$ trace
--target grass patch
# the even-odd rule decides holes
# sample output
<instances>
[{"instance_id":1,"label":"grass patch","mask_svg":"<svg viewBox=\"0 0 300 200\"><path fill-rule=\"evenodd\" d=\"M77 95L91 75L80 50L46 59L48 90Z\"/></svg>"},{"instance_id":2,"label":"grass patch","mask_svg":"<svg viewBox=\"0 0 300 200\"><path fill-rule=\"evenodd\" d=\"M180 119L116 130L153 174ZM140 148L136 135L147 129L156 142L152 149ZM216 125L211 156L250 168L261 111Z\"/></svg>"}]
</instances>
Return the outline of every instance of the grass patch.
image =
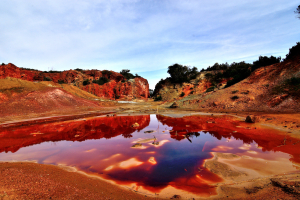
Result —
<instances>
[{"instance_id":1,"label":"grass patch","mask_svg":"<svg viewBox=\"0 0 300 200\"><path fill-rule=\"evenodd\" d=\"M154 100L155 101L162 101L162 98L160 94L159 96L155 97Z\"/></svg>"},{"instance_id":2,"label":"grass patch","mask_svg":"<svg viewBox=\"0 0 300 200\"><path fill-rule=\"evenodd\" d=\"M216 86L213 86L209 88L205 91L208 92L214 91L215 87Z\"/></svg>"}]
</instances>

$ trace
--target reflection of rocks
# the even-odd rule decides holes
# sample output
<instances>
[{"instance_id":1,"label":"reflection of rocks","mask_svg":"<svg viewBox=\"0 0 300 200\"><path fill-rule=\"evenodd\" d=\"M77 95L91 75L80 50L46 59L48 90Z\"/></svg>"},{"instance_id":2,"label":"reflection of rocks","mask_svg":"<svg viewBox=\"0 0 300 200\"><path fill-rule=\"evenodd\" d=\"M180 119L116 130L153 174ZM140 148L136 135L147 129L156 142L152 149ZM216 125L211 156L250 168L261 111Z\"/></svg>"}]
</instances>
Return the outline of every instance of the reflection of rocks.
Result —
<instances>
[{"instance_id":1,"label":"reflection of rocks","mask_svg":"<svg viewBox=\"0 0 300 200\"><path fill-rule=\"evenodd\" d=\"M141 143L137 143L133 145L132 148L142 147L141 146L143 145Z\"/></svg>"},{"instance_id":2,"label":"reflection of rocks","mask_svg":"<svg viewBox=\"0 0 300 200\"><path fill-rule=\"evenodd\" d=\"M153 133L157 131L152 130L148 130L150 131L146 131L143 133Z\"/></svg>"},{"instance_id":3,"label":"reflection of rocks","mask_svg":"<svg viewBox=\"0 0 300 200\"><path fill-rule=\"evenodd\" d=\"M157 141L155 141L151 144L155 145L159 145L159 142Z\"/></svg>"},{"instance_id":4,"label":"reflection of rocks","mask_svg":"<svg viewBox=\"0 0 300 200\"><path fill-rule=\"evenodd\" d=\"M140 126L139 125L138 123L134 123L131 127L135 128Z\"/></svg>"},{"instance_id":5,"label":"reflection of rocks","mask_svg":"<svg viewBox=\"0 0 300 200\"><path fill-rule=\"evenodd\" d=\"M91 139L99 139L104 138L109 139L121 135L126 138L132 137L132 133L137 130L141 130L148 126L150 122L150 115L142 115L140 116L126 116L104 117L95 118L83 120L73 120L65 122L59 122L44 124L39 124L28 126L19 127L19 128L14 127L0 128L0 152L7 151L15 152L19 150L20 148L44 142L52 141L53 142L65 140L68 141L83 141ZM139 127L133 129L131 125L136 122L139 124ZM31 133L36 133L40 132L44 134L39 134L34 137L32 137ZM12 134L12 130L14 130L14 134ZM59 129L59 135L57 133Z\"/></svg>"}]
</instances>

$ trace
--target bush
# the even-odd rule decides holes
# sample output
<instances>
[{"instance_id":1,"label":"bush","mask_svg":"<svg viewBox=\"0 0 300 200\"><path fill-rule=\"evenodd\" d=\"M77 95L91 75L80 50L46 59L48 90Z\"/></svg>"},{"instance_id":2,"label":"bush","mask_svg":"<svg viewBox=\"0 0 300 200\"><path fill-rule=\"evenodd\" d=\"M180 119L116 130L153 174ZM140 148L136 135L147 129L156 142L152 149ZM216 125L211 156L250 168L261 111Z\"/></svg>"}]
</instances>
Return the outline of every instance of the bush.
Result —
<instances>
[{"instance_id":1,"label":"bush","mask_svg":"<svg viewBox=\"0 0 300 200\"><path fill-rule=\"evenodd\" d=\"M74 70L81 72L85 70L78 68L77 68Z\"/></svg>"},{"instance_id":2,"label":"bush","mask_svg":"<svg viewBox=\"0 0 300 200\"><path fill-rule=\"evenodd\" d=\"M51 81L53 80L49 77L45 77L44 76L43 81Z\"/></svg>"},{"instance_id":3,"label":"bush","mask_svg":"<svg viewBox=\"0 0 300 200\"><path fill-rule=\"evenodd\" d=\"M124 77L125 78L128 80L130 79L134 79L135 77L131 72L130 74L130 70L126 69L122 69L124 70L120 71L120 75L121 73Z\"/></svg>"},{"instance_id":4,"label":"bush","mask_svg":"<svg viewBox=\"0 0 300 200\"><path fill-rule=\"evenodd\" d=\"M161 95L160 95L156 97L155 97L154 101L161 101L162 99Z\"/></svg>"},{"instance_id":5,"label":"bush","mask_svg":"<svg viewBox=\"0 0 300 200\"><path fill-rule=\"evenodd\" d=\"M214 91L215 87L213 86L209 88L205 91L208 92Z\"/></svg>"},{"instance_id":6,"label":"bush","mask_svg":"<svg viewBox=\"0 0 300 200\"><path fill-rule=\"evenodd\" d=\"M107 70L103 70L102 72L101 70L102 75L107 75L109 78L110 76L112 73L112 72Z\"/></svg>"},{"instance_id":7,"label":"bush","mask_svg":"<svg viewBox=\"0 0 300 200\"><path fill-rule=\"evenodd\" d=\"M297 44L291 48L290 47L289 52L286 56L286 57L285 61L286 60L292 59L298 56L300 56L300 42L297 42Z\"/></svg>"},{"instance_id":8,"label":"bush","mask_svg":"<svg viewBox=\"0 0 300 200\"><path fill-rule=\"evenodd\" d=\"M4 63L0 64L3 66L6 64Z\"/></svg>"},{"instance_id":9,"label":"bush","mask_svg":"<svg viewBox=\"0 0 300 200\"><path fill-rule=\"evenodd\" d=\"M119 99L120 97L120 95L115 95L115 99Z\"/></svg>"},{"instance_id":10,"label":"bush","mask_svg":"<svg viewBox=\"0 0 300 200\"><path fill-rule=\"evenodd\" d=\"M252 71L261 67L268 66L273 64L280 63L281 59L281 57L275 58L277 57L271 56L270 57L264 56L259 56L259 59L258 60L253 62Z\"/></svg>"},{"instance_id":11,"label":"bush","mask_svg":"<svg viewBox=\"0 0 300 200\"><path fill-rule=\"evenodd\" d=\"M62 80L58 80L59 85L60 84L64 84L65 82Z\"/></svg>"},{"instance_id":12,"label":"bush","mask_svg":"<svg viewBox=\"0 0 300 200\"><path fill-rule=\"evenodd\" d=\"M83 82L83 86L89 85L90 83L89 79L85 79Z\"/></svg>"},{"instance_id":13,"label":"bush","mask_svg":"<svg viewBox=\"0 0 300 200\"><path fill-rule=\"evenodd\" d=\"M99 85L102 85L110 81L110 80L105 77L101 77L101 78L97 80L93 80L93 83L95 83Z\"/></svg>"},{"instance_id":14,"label":"bush","mask_svg":"<svg viewBox=\"0 0 300 200\"><path fill-rule=\"evenodd\" d=\"M294 77L291 78L286 80L286 83L292 86L296 86L300 85L300 78Z\"/></svg>"},{"instance_id":15,"label":"bush","mask_svg":"<svg viewBox=\"0 0 300 200\"><path fill-rule=\"evenodd\" d=\"M185 94L183 91L180 95L180 97L183 97Z\"/></svg>"}]
</instances>

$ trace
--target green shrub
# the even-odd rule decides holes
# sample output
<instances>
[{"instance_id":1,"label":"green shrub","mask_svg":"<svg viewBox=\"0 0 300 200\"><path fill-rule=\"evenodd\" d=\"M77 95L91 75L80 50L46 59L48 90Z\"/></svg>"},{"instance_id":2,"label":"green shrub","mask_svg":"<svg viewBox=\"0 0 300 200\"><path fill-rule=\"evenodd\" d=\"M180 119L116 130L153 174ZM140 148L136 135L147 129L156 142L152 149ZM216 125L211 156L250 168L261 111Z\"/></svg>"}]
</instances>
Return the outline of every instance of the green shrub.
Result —
<instances>
[{"instance_id":1,"label":"green shrub","mask_svg":"<svg viewBox=\"0 0 300 200\"><path fill-rule=\"evenodd\" d=\"M281 94L285 93L290 94L290 95L299 97L300 95L300 78L298 77L293 77L291 78L286 80L280 84L279 84L272 88L271 94Z\"/></svg>"},{"instance_id":2,"label":"green shrub","mask_svg":"<svg viewBox=\"0 0 300 200\"><path fill-rule=\"evenodd\" d=\"M281 57L275 58L277 57L271 56L270 57L264 56L259 56L259 59L258 60L253 62L252 71L261 67L268 66L273 64L280 63L281 59Z\"/></svg>"},{"instance_id":3,"label":"green shrub","mask_svg":"<svg viewBox=\"0 0 300 200\"><path fill-rule=\"evenodd\" d=\"M112 72L107 70L103 70L102 72L101 70L102 75L107 75L109 78L110 76L112 73Z\"/></svg>"},{"instance_id":4,"label":"green shrub","mask_svg":"<svg viewBox=\"0 0 300 200\"><path fill-rule=\"evenodd\" d=\"M300 78L294 77L291 78L286 80L286 83L292 86L296 86L300 85Z\"/></svg>"},{"instance_id":5,"label":"green shrub","mask_svg":"<svg viewBox=\"0 0 300 200\"><path fill-rule=\"evenodd\" d=\"M102 85L110 81L110 80L105 77L102 77L97 80L93 80L93 83L95 83L99 85Z\"/></svg>"},{"instance_id":6,"label":"green shrub","mask_svg":"<svg viewBox=\"0 0 300 200\"><path fill-rule=\"evenodd\" d=\"M3 66L6 64L4 63L0 64Z\"/></svg>"},{"instance_id":7,"label":"green shrub","mask_svg":"<svg viewBox=\"0 0 300 200\"><path fill-rule=\"evenodd\" d=\"M125 79L129 80L130 79L134 79L135 77L131 72L130 74L130 70L126 69L122 69L124 70L120 71L120 74L124 76Z\"/></svg>"},{"instance_id":8,"label":"green shrub","mask_svg":"<svg viewBox=\"0 0 300 200\"><path fill-rule=\"evenodd\" d=\"M290 47L289 52L286 56L286 57L285 61L286 60L292 59L298 56L300 56L300 42L297 42L297 44L291 48Z\"/></svg>"},{"instance_id":9,"label":"green shrub","mask_svg":"<svg viewBox=\"0 0 300 200\"><path fill-rule=\"evenodd\" d=\"M44 76L43 81L51 81L53 80L49 77L45 77Z\"/></svg>"},{"instance_id":10,"label":"green shrub","mask_svg":"<svg viewBox=\"0 0 300 200\"><path fill-rule=\"evenodd\" d=\"M83 86L89 85L90 83L89 79L85 79L83 82Z\"/></svg>"},{"instance_id":11,"label":"green shrub","mask_svg":"<svg viewBox=\"0 0 300 200\"><path fill-rule=\"evenodd\" d=\"M161 95L160 95L156 97L155 97L154 101L161 101L162 99Z\"/></svg>"},{"instance_id":12,"label":"green shrub","mask_svg":"<svg viewBox=\"0 0 300 200\"><path fill-rule=\"evenodd\" d=\"M213 86L209 88L205 91L208 92L214 91L215 87L216 86Z\"/></svg>"},{"instance_id":13,"label":"green shrub","mask_svg":"<svg viewBox=\"0 0 300 200\"><path fill-rule=\"evenodd\" d=\"M65 82L62 80L58 80L59 85L60 84L64 84Z\"/></svg>"}]
</instances>

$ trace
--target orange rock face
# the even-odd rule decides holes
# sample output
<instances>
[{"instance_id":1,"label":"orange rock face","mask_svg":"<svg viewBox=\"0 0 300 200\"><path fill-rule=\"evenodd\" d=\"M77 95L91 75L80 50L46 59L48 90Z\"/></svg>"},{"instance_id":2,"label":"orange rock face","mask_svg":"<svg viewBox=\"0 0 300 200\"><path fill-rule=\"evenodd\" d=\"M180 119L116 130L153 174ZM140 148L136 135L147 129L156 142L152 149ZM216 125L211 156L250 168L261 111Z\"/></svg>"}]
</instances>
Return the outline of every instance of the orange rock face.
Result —
<instances>
[{"instance_id":1,"label":"orange rock face","mask_svg":"<svg viewBox=\"0 0 300 200\"><path fill-rule=\"evenodd\" d=\"M20 68L10 63L6 65L0 65L0 79L4 78L9 77L17 78L30 81L42 81L46 79L50 79L56 83L64 83L73 84L81 89L103 98L114 99L118 98L130 100L134 98L149 98L149 85L147 80L143 78L139 77L131 80L127 80L119 73L111 71L103 70L104 71L96 70L71 70L60 72L44 72L36 70L24 69ZM102 85L100 85L91 82L94 80L98 80L102 77L106 78L110 80L109 82ZM83 81L87 79L90 81L90 85L83 85Z\"/></svg>"}]
</instances>

